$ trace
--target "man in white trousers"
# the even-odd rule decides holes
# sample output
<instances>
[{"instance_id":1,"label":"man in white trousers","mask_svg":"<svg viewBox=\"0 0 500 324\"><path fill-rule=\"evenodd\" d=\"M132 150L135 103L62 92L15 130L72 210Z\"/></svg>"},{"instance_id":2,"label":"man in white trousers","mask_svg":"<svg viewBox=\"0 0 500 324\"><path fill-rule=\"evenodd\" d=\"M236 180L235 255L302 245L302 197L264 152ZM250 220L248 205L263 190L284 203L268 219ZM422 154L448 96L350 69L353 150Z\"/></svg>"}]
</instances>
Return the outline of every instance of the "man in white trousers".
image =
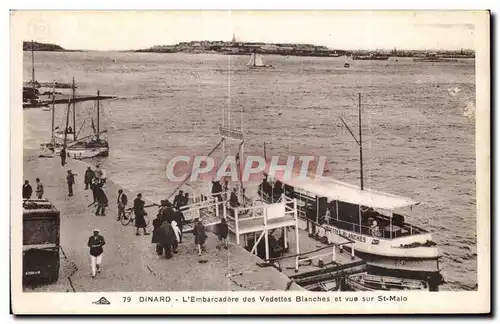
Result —
<instances>
[{"instance_id":1,"label":"man in white trousers","mask_svg":"<svg viewBox=\"0 0 500 324\"><path fill-rule=\"evenodd\" d=\"M88 246L90 249L91 260L92 274L92 278L95 278L96 274L101 271L101 264L103 251L103 247L105 243L103 236L99 235L99 229L93 229L93 236L89 237L88 242Z\"/></svg>"}]
</instances>

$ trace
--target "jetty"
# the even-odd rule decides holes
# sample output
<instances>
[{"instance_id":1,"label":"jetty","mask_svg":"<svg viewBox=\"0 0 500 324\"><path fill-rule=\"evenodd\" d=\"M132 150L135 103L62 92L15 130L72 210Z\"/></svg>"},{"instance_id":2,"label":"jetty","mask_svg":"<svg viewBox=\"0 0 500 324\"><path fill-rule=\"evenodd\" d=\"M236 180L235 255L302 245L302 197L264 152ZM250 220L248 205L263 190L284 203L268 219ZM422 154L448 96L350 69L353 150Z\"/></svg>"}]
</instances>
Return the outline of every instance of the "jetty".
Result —
<instances>
[{"instance_id":1,"label":"jetty","mask_svg":"<svg viewBox=\"0 0 500 324\"><path fill-rule=\"evenodd\" d=\"M67 104L68 102L72 103L76 103L86 101L105 100L116 99L116 96L104 96L100 95L98 98L96 95L75 95L74 98L64 94L55 94L53 99L52 95L47 94L45 95L39 95L37 102L31 102L23 103L23 109L30 108L35 108L52 105L52 103L57 104Z\"/></svg>"}]
</instances>

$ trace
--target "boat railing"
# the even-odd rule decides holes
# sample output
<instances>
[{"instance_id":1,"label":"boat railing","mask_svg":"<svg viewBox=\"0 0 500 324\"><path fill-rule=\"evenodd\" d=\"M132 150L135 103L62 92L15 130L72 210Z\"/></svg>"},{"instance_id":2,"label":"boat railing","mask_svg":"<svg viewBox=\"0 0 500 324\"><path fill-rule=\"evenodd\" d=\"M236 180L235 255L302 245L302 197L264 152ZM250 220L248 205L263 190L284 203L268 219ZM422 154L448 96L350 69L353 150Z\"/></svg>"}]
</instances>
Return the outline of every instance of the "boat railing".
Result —
<instances>
[{"instance_id":1,"label":"boat railing","mask_svg":"<svg viewBox=\"0 0 500 324\"><path fill-rule=\"evenodd\" d=\"M387 226L379 226L379 235L377 236L373 235L371 226L361 224L358 222L352 222L341 219L335 216L330 215L329 222L326 222L326 214L317 216L317 223L312 219L307 217L307 211L303 208L298 208L298 214L299 218L308 222L325 224L330 225L334 224L341 229L353 232L371 236L389 239L406 236L425 233L426 231L420 228L407 223L397 224L392 223L392 217L386 215L380 214L374 219L378 220L382 220L389 223ZM274 196L269 195L260 190L259 195L264 202L273 203L280 200Z\"/></svg>"},{"instance_id":2,"label":"boat railing","mask_svg":"<svg viewBox=\"0 0 500 324\"><path fill-rule=\"evenodd\" d=\"M267 205L261 205L255 204L255 201L252 201L252 205L235 207L227 206L227 209L233 211L233 212L228 213L228 217L232 220L236 218L241 221L242 220L248 219L265 218L265 213L263 212ZM281 199L273 203L275 204L284 203L284 212L283 217L289 217L294 218L294 213L295 211L293 207L294 201L292 198L287 197L283 195Z\"/></svg>"},{"instance_id":3,"label":"boat railing","mask_svg":"<svg viewBox=\"0 0 500 324\"><path fill-rule=\"evenodd\" d=\"M179 209L183 214L186 221L189 221L197 218L201 219L208 216L215 216L218 220L222 217L225 212L221 206L225 206L225 201L220 201L216 198L207 197L198 201L184 206ZM192 200L197 200L194 196Z\"/></svg>"}]
</instances>

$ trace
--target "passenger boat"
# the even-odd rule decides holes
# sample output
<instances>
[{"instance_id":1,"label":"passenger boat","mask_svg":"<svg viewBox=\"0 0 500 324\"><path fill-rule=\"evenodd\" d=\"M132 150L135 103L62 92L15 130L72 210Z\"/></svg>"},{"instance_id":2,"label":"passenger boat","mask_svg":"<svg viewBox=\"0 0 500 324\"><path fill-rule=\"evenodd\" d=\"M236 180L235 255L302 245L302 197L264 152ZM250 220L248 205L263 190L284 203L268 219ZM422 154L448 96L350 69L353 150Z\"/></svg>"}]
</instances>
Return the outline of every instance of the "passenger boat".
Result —
<instances>
[{"instance_id":1,"label":"passenger boat","mask_svg":"<svg viewBox=\"0 0 500 324\"><path fill-rule=\"evenodd\" d=\"M360 158L361 186L359 187L324 176L285 178L281 175L277 174L264 180L258 191L260 198L267 202L277 201L283 194L298 201L300 217L304 220L311 235L326 237L329 243L339 243L334 241L339 235L355 241L354 248L357 256L365 260L370 268L383 273L395 273L399 276L415 278L424 278L432 283L433 288L443 282L440 272L438 248L429 231L423 228L409 223L406 216L401 211L410 209L420 203L409 198L364 188L363 183L361 120L361 98L360 100L359 117L360 121L359 140L354 138L360 147ZM342 119L353 137L353 133ZM273 187L268 181L275 183Z\"/></svg>"},{"instance_id":2,"label":"passenger boat","mask_svg":"<svg viewBox=\"0 0 500 324\"><path fill-rule=\"evenodd\" d=\"M265 64L263 63L261 55L254 52L251 56L247 65L250 68L273 68L273 66L268 64Z\"/></svg>"},{"instance_id":3,"label":"passenger boat","mask_svg":"<svg viewBox=\"0 0 500 324\"><path fill-rule=\"evenodd\" d=\"M359 187L330 178L317 176L313 179L285 179L277 175L275 179L268 177L271 182L282 182L285 186L285 195L298 199L300 217L305 220L313 222L319 226L318 236L327 236L329 241L335 237L332 232L356 241L355 248L356 255L362 258L371 266L379 268L425 274L430 273L439 273L439 258L437 245L432 240L432 233L422 228L408 223L403 215L395 212L397 210L418 205L420 203L407 198L368 189L361 190ZM269 193L262 190L258 193L263 199L269 202L278 199L274 192ZM377 224L379 233L375 235L372 225L374 220ZM325 217L328 209L331 216Z\"/></svg>"},{"instance_id":4,"label":"passenger boat","mask_svg":"<svg viewBox=\"0 0 500 324\"><path fill-rule=\"evenodd\" d=\"M381 291L404 290L427 290L428 286L425 281L419 280L375 275L369 274L365 272L351 275L345 278L345 285L347 289L355 291Z\"/></svg>"}]
</instances>

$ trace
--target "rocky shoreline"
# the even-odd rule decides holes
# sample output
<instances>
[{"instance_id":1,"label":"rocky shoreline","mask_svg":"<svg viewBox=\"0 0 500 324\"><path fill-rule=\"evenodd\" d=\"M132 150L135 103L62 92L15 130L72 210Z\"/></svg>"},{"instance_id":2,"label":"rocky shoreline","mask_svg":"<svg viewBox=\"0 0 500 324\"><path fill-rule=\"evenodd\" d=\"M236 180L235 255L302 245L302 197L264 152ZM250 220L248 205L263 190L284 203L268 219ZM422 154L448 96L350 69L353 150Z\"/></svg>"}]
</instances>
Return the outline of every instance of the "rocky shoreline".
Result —
<instances>
[{"instance_id":1,"label":"rocky shoreline","mask_svg":"<svg viewBox=\"0 0 500 324\"><path fill-rule=\"evenodd\" d=\"M83 52L83 50L69 50L65 49L59 45L47 43L43 43L27 41L23 41L23 51L40 51L61 52Z\"/></svg>"}]
</instances>

